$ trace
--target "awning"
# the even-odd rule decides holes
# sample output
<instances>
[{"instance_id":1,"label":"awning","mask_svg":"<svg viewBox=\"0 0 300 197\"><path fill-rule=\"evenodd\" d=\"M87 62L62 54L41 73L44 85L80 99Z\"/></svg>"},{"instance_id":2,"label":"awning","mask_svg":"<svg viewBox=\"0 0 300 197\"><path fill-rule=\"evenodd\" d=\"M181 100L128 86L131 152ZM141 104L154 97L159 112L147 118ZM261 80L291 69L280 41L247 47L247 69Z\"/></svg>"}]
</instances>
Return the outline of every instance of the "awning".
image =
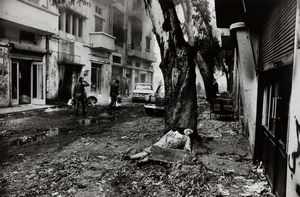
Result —
<instances>
[{"instance_id":1,"label":"awning","mask_svg":"<svg viewBox=\"0 0 300 197\"><path fill-rule=\"evenodd\" d=\"M23 42L23 44L12 42L10 42L10 44L12 47L12 51L18 51L31 52L35 53L42 54L44 55L47 51L47 50L42 48L38 46L28 44L24 44Z\"/></svg>"},{"instance_id":2,"label":"awning","mask_svg":"<svg viewBox=\"0 0 300 197\"><path fill-rule=\"evenodd\" d=\"M43 56L39 56L31 54L14 53L13 53L11 53L10 56L12 59L16 59L27 60L41 62L43 61Z\"/></svg>"},{"instance_id":3,"label":"awning","mask_svg":"<svg viewBox=\"0 0 300 197\"><path fill-rule=\"evenodd\" d=\"M27 44L11 43L10 44L12 47L10 51L10 57L14 59L18 59L34 61L43 61L43 58L47 51L37 46Z\"/></svg>"}]
</instances>

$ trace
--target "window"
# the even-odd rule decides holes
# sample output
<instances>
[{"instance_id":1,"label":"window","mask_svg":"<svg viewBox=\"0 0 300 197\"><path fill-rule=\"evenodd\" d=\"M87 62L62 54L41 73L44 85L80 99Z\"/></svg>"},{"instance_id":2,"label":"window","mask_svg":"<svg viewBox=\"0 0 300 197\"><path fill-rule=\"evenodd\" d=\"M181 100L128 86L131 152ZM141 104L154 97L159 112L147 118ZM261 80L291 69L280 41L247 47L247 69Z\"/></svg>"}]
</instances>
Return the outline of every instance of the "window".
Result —
<instances>
[{"instance_id":1,"label":"window","mask_svg":"<svg viewBox=\"0 0 300 197\"><path fill-rule=\"evenodd\" d=\"M103 30L103 24L104 20L99 17L95 16L95 32L102 32Z\"/></svg>"},{"instance_id":2,"label":"window","mask_svg":"<svg viewBox=\"0 0 300 197\"><path fill-rule=\"evenodd\" d=\"M263 88L263 93L262 120L262 124L268 132L274 139L278 140L282 147L284 148L286 144L287 132L289 112L289 104L291 88L291 79L292 71L291 67L284 66L288 68L282 68L274 71L270 71L269 75L266 75Z\"/></svg>"},{"instance_id":3,"label":"window","mask_svg":"<svg viewBox=\"0 0 300 197\"><path fill-rule=\"evenodd\" d=\"M150 51L150 47L151 39L150 37L146 37L146 50L149 51Z\"/></svg>"},{"instance_id":4,"label":"window","mask_svg":"<svg viewBox=\"0 0 300 197\"><path fill-rule=\"evenodd\" d=\"M113 63L121 64L121 57L119 56L113 56Z\"/></svg>"},{"instance_id":5,"label":"window","mask_svg":"<svg viewBox=\"0 0 300 197\"><path fill-rule=\"evenodd\" d=\"M124 43L126 38L125 37L124 20L125 16L123 12L116 8L114 8L113 13L113 36L115 36L116 37L115 44L116 45L120 47L123 47Z\"/></svg>"},{"instance_id":6,"label":"window","mask_svg":"<svg viewBox=\"0 0 300 197\"><path fill-rule=\"evenodd\" d=\"M100 7L96 5L95 8L95 13L101 15L103 14L103 9Z\"/></svg>"},{"instance_id":7,"label":"window","mask_svg":"<svg viewBox=\"0 0 300 197\"><path fill-rule=\"evenodd\" d=\"M101 65L96 64L92 64L91 77L91 91L100 93L101 91Z\"/></svg>"},{"instance_id":8,"label":"window","mask_svg":"<svg viewBox=\"0 0 300 197\"><path fill-rule=\"evenodd\" d=\"M20 41L25 41L30 42L36 44L35 35L35 34L31 32L23 31L21 29L20 34Z\"/></svg>"},{"instance_id":9,"label":"window","mask_svg":"<svg viewBox=\"0 0 300 197\"><path fill-rule=\"evenodd\" d=\"M140 66L141 66L139 62L135 62L137 63L135 64L138 69Z\"/></svg>"},{"instance_id":10,"label":"window","mask_svg":"<svg viewBox=\"0 0 300 197\"><path fill-rule=\"evenodd\" d=\"M71 33L71 28L70 24L71 20L70 22L71 14L70 13L66 13L66 31L67 33Z\"/></svg>"},{"instance_id":11,"label":"window","mask_svg":"<svg viewBox=\"0 0 300 197\"><path fill-rule=\"evenodd\" d=\"M132 66L132 61L131 60L127 60L127 64L128 66Z\"/></svg>"},{"instance_id":12,"label":"window","mask_svg":"<svg viewBox=\"0 0 300 197\"><path fill-rule=\"evenodd\" d=\"M73 14L73 24L72 33L73 35L77 35L78 34L77 30L78 32L77 25L78 25L77 22L77 16L74 16Z\"/></svg>"},{"instance_id":13,"label":"window","mask_svg":"<svg viewBox=\"0 0 300 197\"><path fill-rule=\"evenodd\" d=\"M81 18L79 18L79 25L78 23L79 27L77 28L79 28L78 32L78 36L81 37L83 36L83 19Z\"/></svg>"}]
</instances>

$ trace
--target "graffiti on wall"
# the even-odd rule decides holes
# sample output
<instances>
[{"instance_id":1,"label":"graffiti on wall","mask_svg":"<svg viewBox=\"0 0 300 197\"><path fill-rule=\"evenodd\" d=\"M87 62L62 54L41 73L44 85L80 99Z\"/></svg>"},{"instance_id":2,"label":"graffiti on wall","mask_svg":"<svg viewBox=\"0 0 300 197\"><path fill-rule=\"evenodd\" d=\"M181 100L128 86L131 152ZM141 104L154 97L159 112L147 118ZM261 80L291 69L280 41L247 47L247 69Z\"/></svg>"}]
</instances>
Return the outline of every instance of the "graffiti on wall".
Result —
<instances>
[{"instance_id":1,"label":"graffiti on wall","mask_svg":"<svg viewBox=\"0 0 300 197\"><path fill-rule=\"evenodd\" d=\"M296 162L300 157L300 125L298 121L295 116L296 130L297 142L297 146L296 150L291 153L288 157L289 163L289 169L291 172L291 179L293 180L296 173L297 168L297 164ZM300 197L300 186L297 182L296 188L296 192ZM300 167L300 162L298 164Z\"/></svg>"}]
</instances>

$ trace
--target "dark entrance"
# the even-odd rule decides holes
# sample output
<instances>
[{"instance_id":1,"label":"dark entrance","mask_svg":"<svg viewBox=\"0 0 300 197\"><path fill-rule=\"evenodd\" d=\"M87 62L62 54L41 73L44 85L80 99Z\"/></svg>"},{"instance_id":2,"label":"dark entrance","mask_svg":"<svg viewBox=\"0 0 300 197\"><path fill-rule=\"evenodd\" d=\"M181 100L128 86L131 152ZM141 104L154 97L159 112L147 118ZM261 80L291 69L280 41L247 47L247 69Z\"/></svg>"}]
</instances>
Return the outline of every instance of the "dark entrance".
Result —
<instances>
[{"instance_id":1,"label":"dark entrance","mask_svg":"<svg viewBox=\"0 0 300 197\"><path fill-rule=\"evenodd\" d=\"M70 99L72 96L72 89L78 80L78 77L81 71L82 67L77 65L68 64L66 65L60 65L60 73L61 75L59 87L59 97L62 101L66 101Z\"/></svg>"},{"instance_id":2,"label":"dark entrance","mask_svg":"<svg viewBox=\"0 0 300 197\"><path fill-rule=\"evenodd\" d=\"M31 103L31 63L33 62L29 61L19 61L19 95L20 99L19 100L19 104L27 104Z\"/></svg>"},{"instance_id":3,"label":"dark entrance","mask_svg":"<svg viewBox=\"0 0 300 197\"><path fill-rule=\"evenodd\" d=\"M262 161L269 181L272 186L274 194L280 197L285 197L287 154L287 131L288 123L289 105L291 90L292 66L288 65L277 68L261 73L259 77L259 96L258 103L261 103L258 107L258 116L257 123L258 127L257 134L256 154L256 158Z\"/></svg>"}]
</instances>

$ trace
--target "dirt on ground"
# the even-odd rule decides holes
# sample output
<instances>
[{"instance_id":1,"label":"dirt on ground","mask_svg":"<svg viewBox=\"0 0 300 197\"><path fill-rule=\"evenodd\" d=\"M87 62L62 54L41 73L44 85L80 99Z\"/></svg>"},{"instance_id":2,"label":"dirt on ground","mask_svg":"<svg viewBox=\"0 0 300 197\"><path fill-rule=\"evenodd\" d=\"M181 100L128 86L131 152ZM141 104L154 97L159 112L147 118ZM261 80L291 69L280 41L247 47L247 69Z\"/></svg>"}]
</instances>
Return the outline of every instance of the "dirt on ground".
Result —
<instances>
[{"instance_id":1,"label":"dirt on ground","mask_svg":"<svg viewBox=\"0 0 300 197\"><path fill-rule=\"evenodd\" d=\"M187 163L181 162L170 164L155 162L151 162L140 164L135 161L125 160L127 155L139 152L155 143L164 135L164 117L152 117L145 114L142 104L124 103L121 107L112 110L105 107L95 106L89 108L87 117L75 116L72 108L53 108L43 111L12 114L0 117L0 132L2 148L0 152L2 160L0 171L0 196L74 196L78 197L109 196L236 196L272 196L262 169L260 165L253 165L247 138L243 133L239 122L217 120L218 116L210 116L207 103L203 100L199 105L198 133L202 138L201 142L195 142L193 146L192 161Z\"/></svg>"}]
</instances>

